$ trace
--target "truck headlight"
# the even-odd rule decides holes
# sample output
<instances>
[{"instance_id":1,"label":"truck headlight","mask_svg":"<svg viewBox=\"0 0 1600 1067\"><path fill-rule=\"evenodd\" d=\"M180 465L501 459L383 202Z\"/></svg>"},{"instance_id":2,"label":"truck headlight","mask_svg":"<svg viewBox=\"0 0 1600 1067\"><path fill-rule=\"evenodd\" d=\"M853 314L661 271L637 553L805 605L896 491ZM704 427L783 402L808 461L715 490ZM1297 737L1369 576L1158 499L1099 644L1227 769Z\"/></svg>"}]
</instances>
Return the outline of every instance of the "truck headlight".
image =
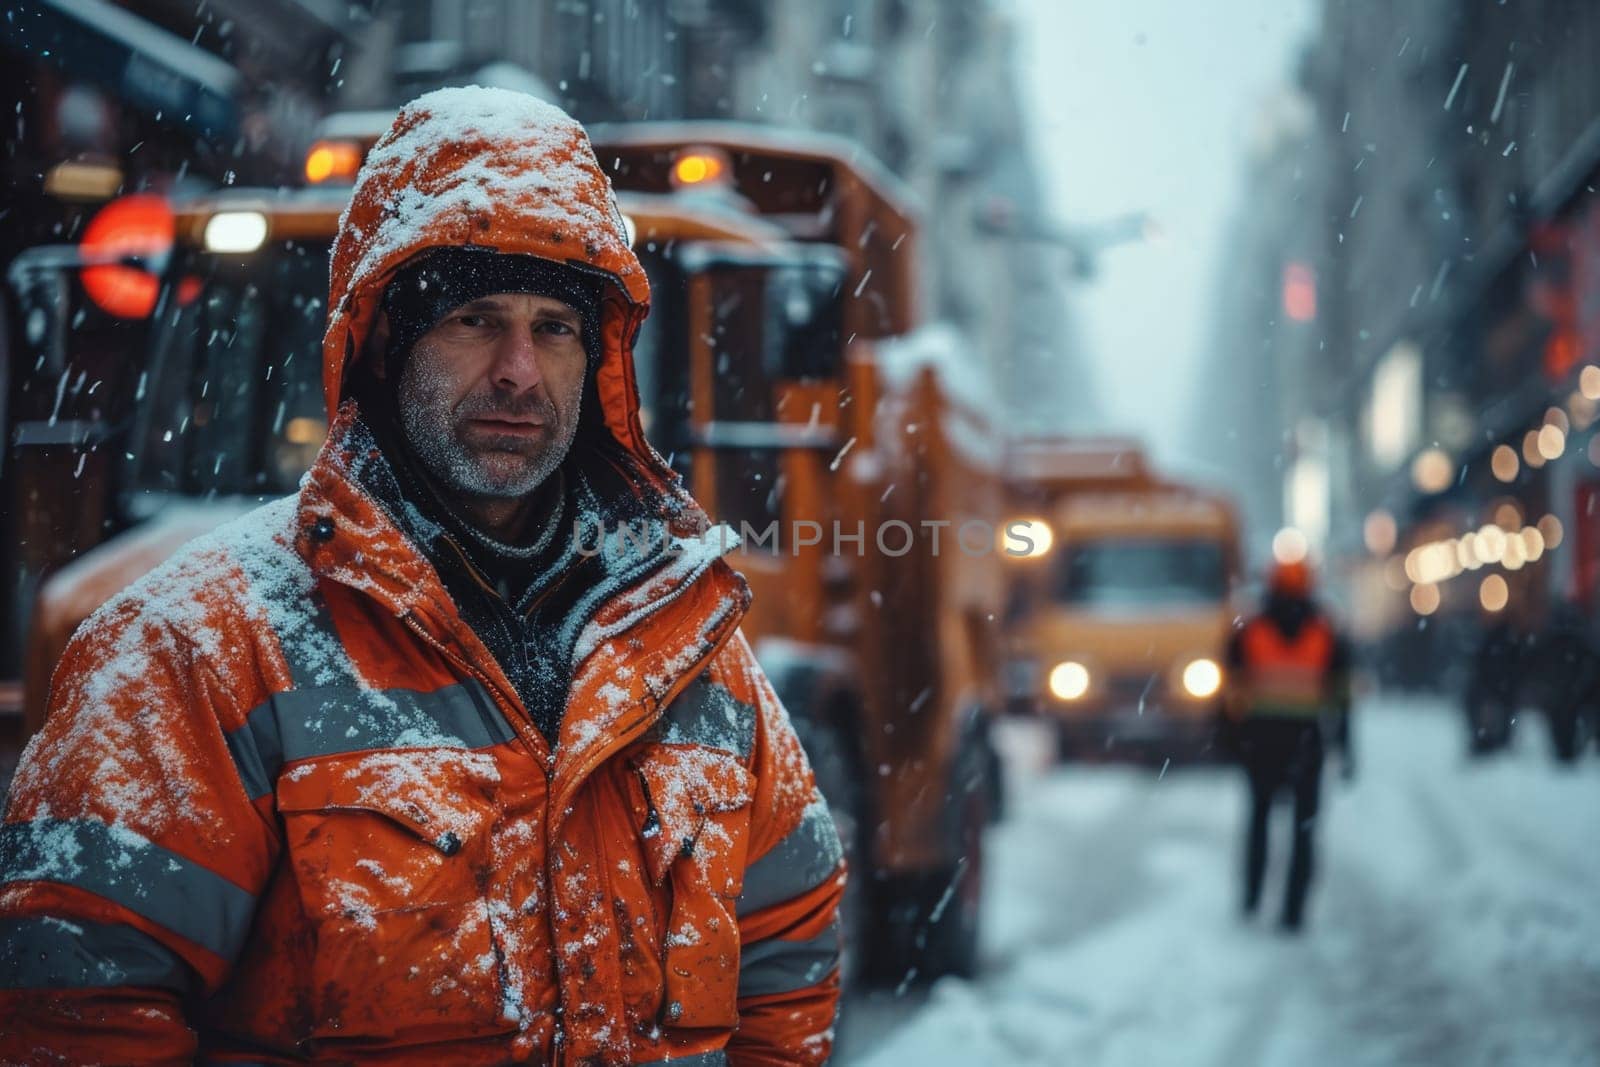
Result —
<instances>
[{"instance_id":1,"label":"truck headlight","mask_svg":"<svg viewBox=\"0 0 1600 1067\"><path fill-rule=\"evenodd\" d=\"M1213 660L1199 657L1186 665L1182 673L1182 683L1185 690L1192 698L1201 699L1213 696L1220 690L1222 683L1222 672L1220 666Z\"/></svg>"},{"instance_id":2,"label":"truck headlight","mask_svg":"<svg viewBox=\"0 0 1600 1067\"><path fill-rule=\"evenodd\" d=\"M1014 559L1036 559L1047 555L1053 546L1053 530L1045 519L1034 517L1017 517L1007 522L1000 531L1001 551L1006 557Z\"/></svg>"},{"instance_id":3,"label":"truck headlight","mask_svg":"<svg viewBox=\"0 0 1600 1067\"><path fill-rule=\"evenodd\" d=\"M1089 691L1091 677L1089 671L1083 664L1073 661L1064 661L1056 665L1050 672L1048 679L1049 688L1053 695L1064 701L1074 701L1080 699Z\"/></svg>"},{"instance_id":4,"label":"truck headlight","mask_svg":"<svg viewBox=\"0 0 1600 1067\"><path fill-rule=\"evenodd\" d=\"M206 250L215 253L251 253L260 248L266 239L268 231L268 221L265 215L256 211L224 211L213 215L207 222L202 236Z\"/></svg>"}]
</instances>

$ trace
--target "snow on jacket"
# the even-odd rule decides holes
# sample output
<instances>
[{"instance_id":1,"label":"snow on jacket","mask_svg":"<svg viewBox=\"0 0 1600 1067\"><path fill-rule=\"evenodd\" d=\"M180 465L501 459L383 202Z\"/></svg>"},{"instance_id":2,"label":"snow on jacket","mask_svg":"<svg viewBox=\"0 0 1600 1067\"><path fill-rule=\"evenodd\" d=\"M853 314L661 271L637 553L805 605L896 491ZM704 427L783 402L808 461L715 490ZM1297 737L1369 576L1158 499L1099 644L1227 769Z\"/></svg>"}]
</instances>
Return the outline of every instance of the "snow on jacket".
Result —
<instances>
[{"instance_id":1,"label":"snow on jacket","mask_svg":"<svg viewBox=\"0 0 1600 1067\"><path fill-rule=\"evenodd\" d=\"M557 109L515 93L449 89L408 104L365 166L335 244L324 378L334 425L300 492L205 536L108 603L74 637L55 676L48 722L22 758L0 829L0 1062L379 1061L394 1063L816 1063L828 1056L838 991L836 909L844 877L837 835L785 713L738 629L749 593L712 538L692 533L703 517L641 435L629 347L649 294L583 130ZM387 278L425 248L468 242L588 266L608 279L597 390L606 429L645 472L677 534L670 559L592 613L577 643L567 708L554 751L531 723L501 669L456 609L427 560L362 485L365 465L384 462L343 395L346 369L362 345Z\"/></svg>"}]
</instances>

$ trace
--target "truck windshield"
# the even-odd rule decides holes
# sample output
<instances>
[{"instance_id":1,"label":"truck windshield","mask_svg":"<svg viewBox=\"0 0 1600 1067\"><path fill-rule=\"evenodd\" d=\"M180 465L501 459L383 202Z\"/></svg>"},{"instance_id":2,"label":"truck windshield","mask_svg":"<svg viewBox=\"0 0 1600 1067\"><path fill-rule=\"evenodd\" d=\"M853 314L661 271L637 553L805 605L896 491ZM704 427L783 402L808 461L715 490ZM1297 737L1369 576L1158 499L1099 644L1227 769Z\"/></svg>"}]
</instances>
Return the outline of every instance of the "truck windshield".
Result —
<instances>
[{"instance_id":1,"label":"truck windshield","mask_svg":"<svg viewBox=\"0 0 1600 1067\"><path fill-rule=\"evenodd\" d=\"M1122 539L1064 545L1060 561L1056 586L1058 602L1069 606L1101 610L1118 610L1213 605L1225 598L1227 584L1222 545L1214 541L1171 539Z\"/></svg>"},{"instance_id":2,"label":"truck windshield","mask_svg":"<svg viewBox=\"0 0 1600 1067\"><path fill-rule=\"evenodd\" d=\"M141 394L126 484L133 491L201 495L265 495L291 492L313 459L327 429L319 377L328 275L328 245L295 242L269 246L246 260L198 255L184 275L200 279L198 294L164 301L152 334L150 361L139 387Z\"/></svg>"}]
</instances>

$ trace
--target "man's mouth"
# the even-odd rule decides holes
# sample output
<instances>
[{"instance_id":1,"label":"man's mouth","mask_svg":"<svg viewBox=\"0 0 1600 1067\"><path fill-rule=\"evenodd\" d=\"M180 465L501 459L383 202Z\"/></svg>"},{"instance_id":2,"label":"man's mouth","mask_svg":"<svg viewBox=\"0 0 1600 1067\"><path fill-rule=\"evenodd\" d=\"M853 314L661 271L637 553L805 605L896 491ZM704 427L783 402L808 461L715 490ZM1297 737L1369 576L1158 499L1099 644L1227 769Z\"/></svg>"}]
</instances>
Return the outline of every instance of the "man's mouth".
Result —
<instances>
[{"instance_id":1,"label":"man's mouth","mask_svg":"<svg viewBox=\"0 0 1600 1067\"><path fill-rule=\"evenodd\" d=\"M532 416L512 416L508 417L498 417L476 418L468 420L471 425L492 434L506 436L535 436L545 431L547 425L544 421Z\"/></svg>"}]
</instances>

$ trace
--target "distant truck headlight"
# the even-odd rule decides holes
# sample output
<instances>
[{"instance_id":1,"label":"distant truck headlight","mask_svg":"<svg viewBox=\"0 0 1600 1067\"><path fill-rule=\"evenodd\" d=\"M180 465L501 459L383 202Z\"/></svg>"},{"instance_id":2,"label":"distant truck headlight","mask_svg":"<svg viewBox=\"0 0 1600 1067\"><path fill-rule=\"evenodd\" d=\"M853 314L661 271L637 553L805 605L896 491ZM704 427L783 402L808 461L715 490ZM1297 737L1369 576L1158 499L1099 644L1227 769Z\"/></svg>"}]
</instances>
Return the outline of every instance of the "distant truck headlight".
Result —
<instances>
[{"instance_id":1,"label":"distant truck headlight","mask_svg":"<svg viewBox=\"0 0 1600 1067\"><path fill-rule=\"evenodd\" d=\"M1047 520L1035 517L1017 517L1007 522L1000 532L1001 552L1009 559L1036 559L1048 554L1053 546L1053 532Z\"/></svg>"},{"instance_id":2,"label":"distant truck headlight","mask_svg":"<svg viewBox=\"0 0 1600 1067\"><path fill-rule=\"evenodd\" d=\"M238 254L254 252L262 246L266 239L268 231L268 221L265 215L256 211L225 211L213 215L207 222L203 233L204 246L209 252Z\"/></svg>"},{"instance_id":3,"label":"distant truck headlight","mask_svg":"<svg viewBox=\"0 0 1600 1067\"><path fill-rule=\"evenodd\" d=\"M1193 698L1202 699L1215 695L1222 686L1222 670L1214 660L1201 658L1192 661L1186 665L1182 673L1182 683L1186 692Z\"/></svg>"},{"instance_id":4,"label":"distant truck headlight","mask_svg":"<svg viewBox=\"0 0 1600 1067\"><path fill-rule=\"evenodd\" d=\"M1080 699L1088 692L1091 678L1089 671L1083 664L1073 661L1064 661L1056 665L1050 672L1047 683L1053 695L1064 701L1074 701Z\"/></svg>"}]
</instances>

